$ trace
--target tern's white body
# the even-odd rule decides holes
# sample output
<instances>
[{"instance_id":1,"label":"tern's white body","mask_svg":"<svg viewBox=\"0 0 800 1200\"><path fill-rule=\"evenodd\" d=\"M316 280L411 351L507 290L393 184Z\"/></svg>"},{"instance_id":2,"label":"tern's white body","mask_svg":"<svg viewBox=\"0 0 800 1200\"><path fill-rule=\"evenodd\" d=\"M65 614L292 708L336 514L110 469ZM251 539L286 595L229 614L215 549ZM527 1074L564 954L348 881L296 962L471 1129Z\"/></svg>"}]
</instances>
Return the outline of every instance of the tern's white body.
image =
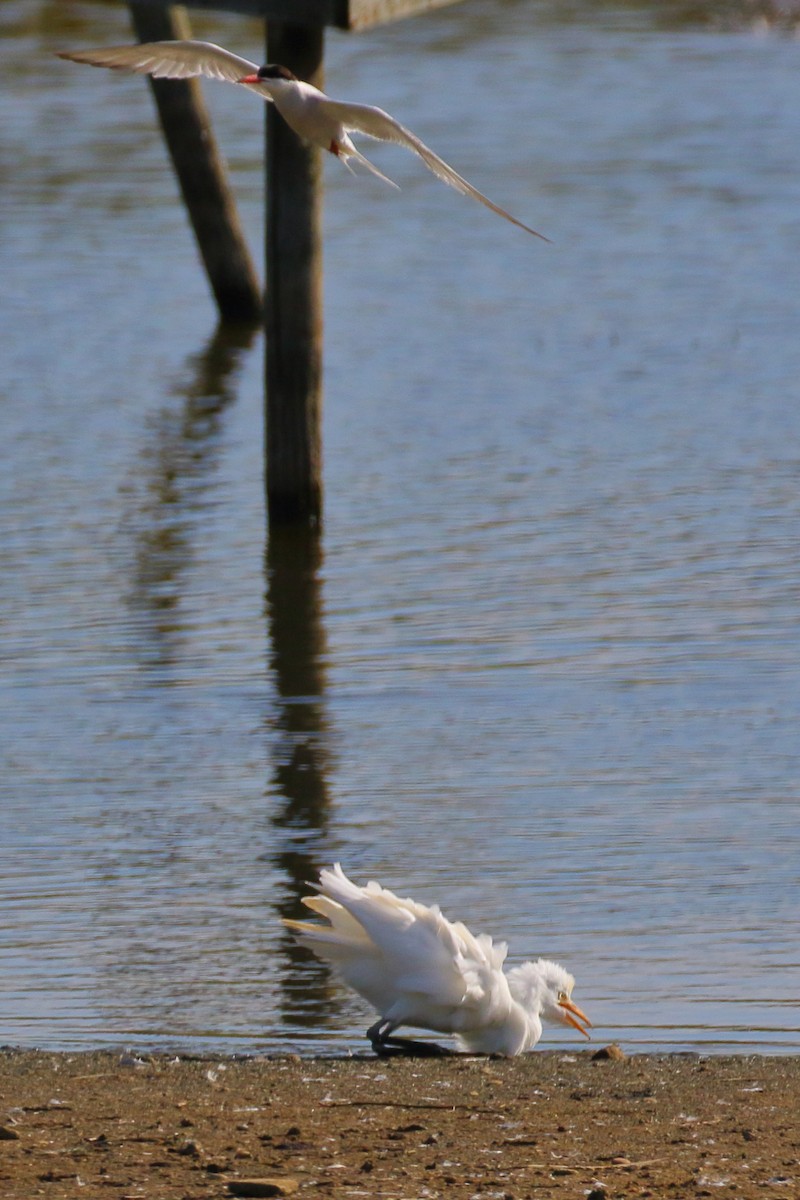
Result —
<instances>
[{"instance_id":1,"label":"tern's white body","mask_svg":"<svg viewBox=\"0 0 800 1200\"><path fill-rule=\"evenodd\" d=\"M414 134L381 109L371 106L334 101L314 86L299 80L280 67L261 67L211 43L189 40L157 42L60 53L60 57L92 65L127 70L160 78L183 78L202 76L241 84L274 104L289 126L303 139L341 158L345 165L352 158L386 182L393 183L367 160L353 143L349 135L355 133L401 145L415 153L438 178L461 193L476 200L498 215L535 236L548 240L487 198L430 149Z\"/></svg>"},{"instance_id":2,"label":"tern's white body","mask_svg":"<svg viewBox=\"0 0 800 1200\"><path fill-rule=\"evenodd\" d=\"M474 1052L514 1056L532 1048L542 1035L542 1018L574 1027L584 1034L590 1020L570 1001L575 979L559 965L542 959L503 972L507 946L484 935L474 936L462 923L449 922L438 909L399 897L373 881L360 888L347 878L338 863L320 873L319 894L304 898L304 903L330 923L325 925L291 920L284 921L299 941L335 965L345 982L374 1006L381 1018L369 1032L377 1048L401 1024L457 1035L464 1047Z\"/></svg>"}]
</instances>

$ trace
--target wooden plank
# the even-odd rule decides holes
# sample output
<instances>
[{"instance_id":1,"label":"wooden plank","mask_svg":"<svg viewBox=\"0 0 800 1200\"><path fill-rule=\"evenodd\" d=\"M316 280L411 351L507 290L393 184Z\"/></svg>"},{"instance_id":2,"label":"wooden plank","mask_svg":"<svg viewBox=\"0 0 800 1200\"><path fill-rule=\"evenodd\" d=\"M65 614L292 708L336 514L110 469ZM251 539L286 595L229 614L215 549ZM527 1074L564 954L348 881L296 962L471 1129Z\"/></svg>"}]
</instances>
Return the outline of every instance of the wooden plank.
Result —
<instances>
[{"instance_id":1,"label":"wooden plank","mask_svg":"<svg viewBox=\"0 0 800 1200\"><path fill-rule=\"evenodd\" d=\"M187 7L207 9L261 17L270 21L291 22L296 24L323 27L328 25L348 29L348 0L183 0ZM172 0L136 0L154 7L165 7Z\"/></svg>"},{"instance_id":2,"label":"wooden plank","mask_svg":"<svg viewBox=\"0 0 800 1200\"><path fill-rule=\"evenodd\" d=\"M322 166L320 149L304 144L271 106L267 105L266 183L267 187L266 263L267 282L265 371L266 379L266 487L269 522L319 524L322 510L322 456L321 433L322 381ZM323 29L271 22L267 26L267 61L282 63L302 79L323 87Z\"/></svg>"},{"instance_id":3,"label":"wooden plank","mask_svg":"<svg viewBox=\"0 0 800 1200\"><path fill-rule=\"evenodd\" d=\"M190 7L209 9L259 16L271 21L321 27L332 26L347 30L355 31L420 14L433 9L460 2L460 0L183 0ZM142 3L156 7L167 5L171 0L136 0Z\"/></svg>"},{"instance_id":4,"label":"wooden plank","mask_svg":"<svg viewBox=\"0 0 800 1200\"><path fill-rule=\"evenodd\" d=\"M349 0L346 29L356 31L421 14L427 11L461 2L461 0Z\"/></svg>"},{"instance_id":5,"label":"wooden plank","mask_svg":"<svg viewBox=\"0 0 800 1200\"><path fill-rule=\"evenodd\" d=\"M158 80L149 78L165 138L220 315L225 320L256 322L263 309L260 284L250 256L227 179L225 166L216 146L210 121L198 80ZM175 8L159 9L132 1L129 5L135 35L142 41L167 40L191 38L191 32L185 10Z\"/></svg>"}]
</instances>

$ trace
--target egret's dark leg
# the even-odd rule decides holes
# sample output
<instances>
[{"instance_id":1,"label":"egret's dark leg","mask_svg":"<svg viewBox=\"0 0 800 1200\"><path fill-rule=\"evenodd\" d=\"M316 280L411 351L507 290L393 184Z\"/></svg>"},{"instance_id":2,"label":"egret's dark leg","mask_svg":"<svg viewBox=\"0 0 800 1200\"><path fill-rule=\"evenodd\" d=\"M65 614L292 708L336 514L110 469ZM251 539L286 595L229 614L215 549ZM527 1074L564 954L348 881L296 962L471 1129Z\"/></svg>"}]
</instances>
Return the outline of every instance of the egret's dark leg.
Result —
<instances>
[{"instance_id":1,"label":"egret's dark leg","mask_svg":"<svg viewBox=\"0 0 800 1200\"><path fill-rule=\"evenodd\" d=\"M402 1054L413 1057L430 1057L451 1056L457 1052L438 1044L412 1038L396 1037L386 1035L381 1041L376 1051L379 1055L385 1057Z\"/></svg>"},{"instance_id":2,"label":"egret's dark leg","mask_svg":"<svg viewBox=\"0 0 800 1200\"><path fill-rule=\"evenodd\" d=\"M421 1057L446 1056L451 1055L453 1051L434 1043L426 1042L415 1039L391 1036L397 1025L385 1019L380 1019L367 1030L367 1036L371 1042L372 1048L379 1057L388 1057L402 1054Z\"/></svg>"},{"instance_id":3,"label":"egret's dark leg","mask_svg":"<svg viewBox=\"0 0 800 1200\"><path fill-rule=\"evenodd\" d=\"M381 1018L366 1030L366 1035L371 1042L373 1050L380 1055L380 1047L384 1039L391 1031L394 1027L391 1022Z\"/></svg>"}]
</instances>

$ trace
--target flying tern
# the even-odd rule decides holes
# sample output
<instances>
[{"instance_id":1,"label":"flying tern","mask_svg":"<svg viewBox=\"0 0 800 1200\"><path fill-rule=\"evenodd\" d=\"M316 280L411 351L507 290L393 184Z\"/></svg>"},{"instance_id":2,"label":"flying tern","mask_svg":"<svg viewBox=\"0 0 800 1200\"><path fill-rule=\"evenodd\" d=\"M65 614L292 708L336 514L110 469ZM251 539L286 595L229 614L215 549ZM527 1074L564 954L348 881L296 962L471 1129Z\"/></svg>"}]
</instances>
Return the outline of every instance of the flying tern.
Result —
<instances>
[{"instance_id":1,"label":"flying tern","mask_svg":"<svg viewBox=\"0 0 800 1200\"><path fill-rule=\"evenodd\" d=\"M179 40L83 50L58 52L60 57L93 66L122 69L159 78L177 79L202 76L243 85L274 105L282 117L298 136L338 157L352 170L348 160L352 159L392 186L398 186L381 172L356 148L349 135L353 133L403 146L415 153L438 178L459 192L476 200L498 215L531 234L548 241L544 236L518 220L479 191L437 155L414 134L383 110L372 106L335 101L309 83L301 81L285 67L273 64L259 66L213 43L191 40Z\"/></svg>"},{"instance_id":2,"label":"flying tern","mask_svg":"<svg viewBox=\"0 0 800 1200\"><path fill-rule=\"evenodd\" d=\"M438 908L399 897L374 881L361 888L349 880L338 863L321 871L316 895L302 898L305 905L329 923L325 924L285 919L284 923L299 942L333 964L346 983L378 1010L379 1018L366 1033L378 1055L427 1044L390 1036L401 1025L455 1034L468 1052L515 1056L534 1047L542 1034L542 1019L570 1026L588 1038L589 1019L571 999L575 980L561 965L542 959L503 971L508 946L483 934L475 936L461 923L447 920Z\"/></svg>"}]
</instances>

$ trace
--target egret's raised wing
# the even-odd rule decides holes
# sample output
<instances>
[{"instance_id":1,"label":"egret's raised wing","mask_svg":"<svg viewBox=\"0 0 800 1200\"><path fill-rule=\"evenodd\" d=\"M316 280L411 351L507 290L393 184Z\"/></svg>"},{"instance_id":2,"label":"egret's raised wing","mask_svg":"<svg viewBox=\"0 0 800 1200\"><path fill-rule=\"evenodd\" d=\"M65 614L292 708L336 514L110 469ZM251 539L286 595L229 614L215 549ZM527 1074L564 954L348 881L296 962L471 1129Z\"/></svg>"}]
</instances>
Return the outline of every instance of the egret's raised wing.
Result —
<instances>
[{"instance_id":1,"label":"egret's raised wing","mask_svg":"<svg viewBox=\"0 0 800 1200\"><path fill-rule=\"evenodd\" d=\"M474 936L462 924L449 922L436 906L429 907L409 899L402 899L373 881L363 888L351 883L337 863L332 870L322 870L320 878L321 899L334 902L353 917L383 957L396 989L425 996L438 1005L482 1005L499 992L508 995L502 967L506 952L504 943L495 947L487 935ZM324 913L324 907L311 905Z\"/></svg>"},{"instance_id":2,"label":"egret's raised wing","mask_svg":"<svg viewBox=\"0 0 800 1200\"><path fill-rule=\"evenodd\" d=\"M236 55L213 43L190 40L177 40L73 51L59 51L58 57L94 66L126 70L159 78L181 79L199 76L237 83L245 76L258 72L258 65ZM268 100L266 93L260 93Z\"/></svg>"},{"instance_id":3,"label":"egret's raised wing","mask_svg":"<svg viewBox=\"0 0 800 1200\"><path fill-rule=\"evenodd\" d=\"M478 201L500 216L531 234L546 241L550 240L518 220L479 191L422 142L418 137L383 110L372 106L329 101L329 110L349 132L361 133L374 139L396 143L412 150L439 179L461 193Z\"/></svg>"}]
</instances>

